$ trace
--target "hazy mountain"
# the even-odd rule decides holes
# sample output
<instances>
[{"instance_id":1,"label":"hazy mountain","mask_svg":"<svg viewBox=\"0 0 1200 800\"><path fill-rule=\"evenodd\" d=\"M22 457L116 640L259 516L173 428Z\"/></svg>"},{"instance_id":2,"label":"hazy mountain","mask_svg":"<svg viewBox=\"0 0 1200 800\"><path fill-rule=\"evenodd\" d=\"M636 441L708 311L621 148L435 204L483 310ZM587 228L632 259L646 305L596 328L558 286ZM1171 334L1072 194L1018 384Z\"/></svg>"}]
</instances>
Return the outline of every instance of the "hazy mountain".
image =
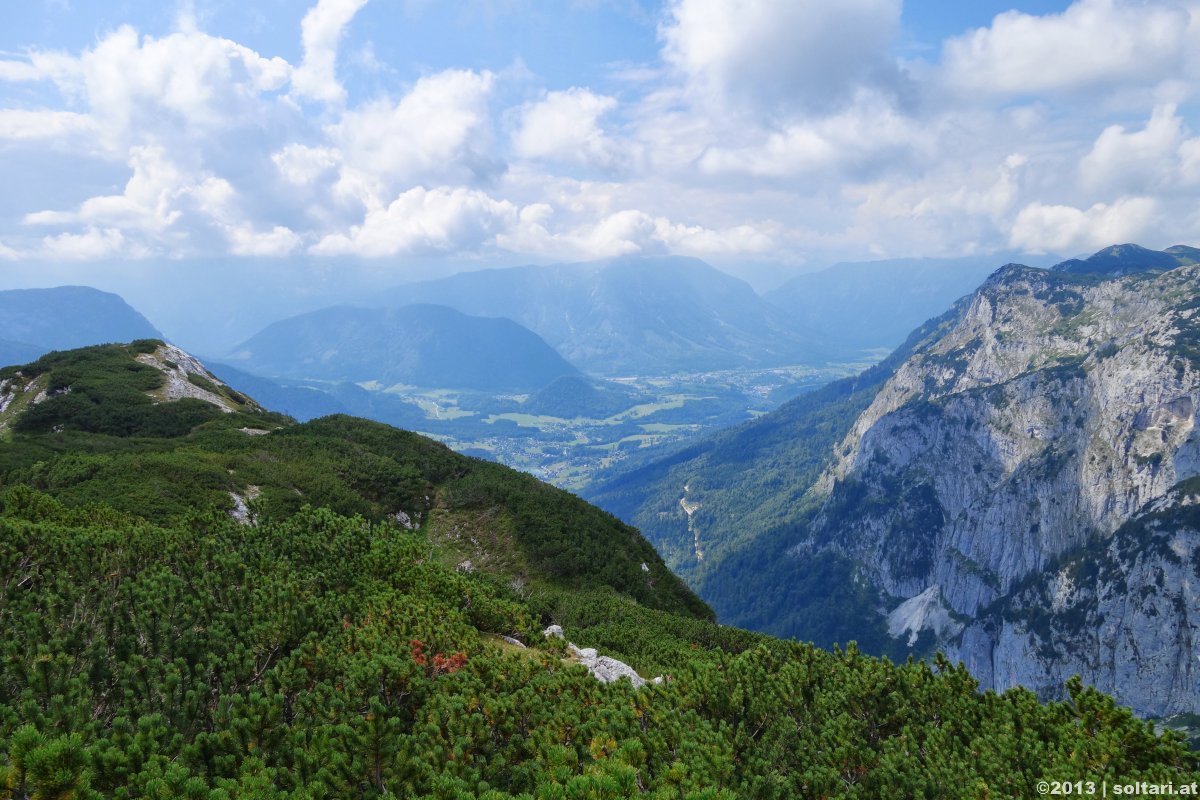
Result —
<instances>
[{"instance_id":1,"label":"hazy mountain","mask_svg":"<svg viewBox=\"0 0 1200 800\"><path fill-rule=\"evenodd\" d=\"M47 351L47 348L32 344L0 338L0 365L22 364L35 359Z\"/></svg>"},{"instance_id":2,"label":"hazy mountain","mask_svg":"<svg viewBox=\"0 0 1200 800\"><path fill-rule=\"evenodd\" d=\"M438 280L409 284L397 288L390 296L395 304L417 302L446 304L468 314L510 318L533 330L571 362L587 372L603 375L652 374L771 365L823 362L833 351L790 315L764 301L747 284L696 259L676 257L648 258L638 257L590 263L521 267L462 273Z\"/></svg>"},{"instance_id":3,"label":"hazy mountain","mask_svg":"<svg viewBox=\"0 0 1200 800\"><path fill-rule=\"evenodd\" d=\"M588 496L642 528L725 621L782 634L856 640L877 652L929 652L935 647L965 661L985 687L1030 686L1044 695L1061 695L1063 683L1076 672L1148 716L1200 712L1200 648L1191 635L1200 624L1200 596L1193 587L1200 564L1200 443L1195 424L1200 402L1200 264L1168 268L1158 252L1121 248L1119 265L1104 250L1084 275L1070 265L1053 271L1009 264L944 316L921 328L891 359L856 380L839 382L754 421L598 487Z\"/></svg>"},{"instance_id":4,"label":"hazy mountain","mask_svg":"<svg viewBox=\"0 0 1200 800\"><path fill-rule=\"evenodd\" d=\"M764 296L768 301L799 319L823 336L853 349L894 348L919 324L939 314L958 298L973 291L1000 264L1017 258L993 255L957 258L893 259L869 262L840 263L821 271L797 276ZM1048 266L1058 260L1051 256L1019 259L1035 266Z\"/></svg>"},{"instance_id":5,"label":"hazy mountain","mask_svg":"<svg viewBox=\"0 0 1200 800\"><path fill-rule=\"evenodd\" d=\"M142 316L117 295L82 286L65 286L45 289L24 289L0 291L0 362L7 364L26 362L45 352L110 342L118 342L160 336L159 332Z\"/></svg>"},{"instance_id":6,"label":"hazy mountain","mask_svg":"<svg viewBox=\"0 0 1200 800\"><path fill-rule=\"evenodd\" d=\"M1111 277L1156 270L1169 270L1182 265L1200 263L1200 249L1179 244L1164 251L1154 251L1135 244L1121 244L1104 249L1084 259L1071 259L1057 264L1052 268L1056 271L1078 274L1098 274Z\"/></svg>"},{"instance_id":7,"label":"hazy mountain","mask_svg":"<svg viewBox=\"0 0 1200 800\"><path fill-rule=\"evenodd\" d=\"M238 391L256 398L265 408L288 415L299 421L306 421L319 417L334 414L352 413L350 409L327 389L281 382L256 375L220 362L206 361L207 366L216 377Z\"/></svg>"},{"instance_id":8,"label":"hazy mountain","mask_svg":"<svg viewBox=\"0 0 1200 800\"><path fill-rule=\"evenodd\" d=\"M428 387L476 389L494 391L527 391L539 388L559 377L578 372L533 332L507 319L473 317L443 306L419 304L390 309L343 306L328 308L275 322L239 346L225 360L240 369L268 376L347 382L378 381L384 385L407 384Z\"/></svg>"}]
</instances>

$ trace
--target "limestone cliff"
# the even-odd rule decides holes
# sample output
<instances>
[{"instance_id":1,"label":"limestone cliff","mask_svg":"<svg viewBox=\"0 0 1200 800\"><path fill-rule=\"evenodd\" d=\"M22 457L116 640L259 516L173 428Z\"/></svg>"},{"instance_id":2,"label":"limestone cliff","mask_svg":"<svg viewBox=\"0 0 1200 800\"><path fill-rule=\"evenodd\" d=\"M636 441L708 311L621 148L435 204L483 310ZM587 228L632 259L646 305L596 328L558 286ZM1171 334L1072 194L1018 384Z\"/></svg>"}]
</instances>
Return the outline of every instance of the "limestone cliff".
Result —
<instances>
[{"instance_id":1,"label":"limestone cliff","mask_svg":"<svg viewBox=\"0 0 1200 800\"><path fill-rule=\"evenodd\" d=\"M888 633L909 643L930 642L967 661L986 686L1030 685L1053 695L1074 671L1147 715L1200 711L1199 652L1191 636L1200 616L1192 585L1200 578L1200 526L1187 527L1176 512L1191 500L1173 488L1200 472L1200 442L1195 431L1200 387L1200 266L1186 265L1167 270L1155 264L1106 274L1078 269L1051 271L1011 265L998 271L969 299L950 328L926 341L892 375L837 448L834 462L812 490L826 499L792 551L796 557L827 550L851 557L864 577L885 597ZM1165 543L1152 551L1130 531L1146 531L1149 514ZM1060 622L1072 618L1071 636Z\"/></svg>"}]
</instances>

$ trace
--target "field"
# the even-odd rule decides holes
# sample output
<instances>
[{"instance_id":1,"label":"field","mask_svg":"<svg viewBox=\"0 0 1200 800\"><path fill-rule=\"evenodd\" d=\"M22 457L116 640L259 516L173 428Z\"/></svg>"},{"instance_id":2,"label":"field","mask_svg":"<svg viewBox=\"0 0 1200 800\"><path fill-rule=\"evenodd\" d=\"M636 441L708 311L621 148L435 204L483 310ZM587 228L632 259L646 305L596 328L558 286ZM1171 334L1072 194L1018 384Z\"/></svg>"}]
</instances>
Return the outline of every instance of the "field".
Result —
<instances>
[{"instance_id":1,"label":"field","mask_svg":"<svg viewBox=\"0 0 1200 800\"><path fill-rule=\"evenodd\" d=\"M361 387L402 401L423 413L420 420L407 420L407 426L463 452L514 466L562 488L580 490L597 470L608 468L637 451L670 445L699 434L738 423L770 411L792 397L864 369L869 361L816 366L799 366L760 370L733 370L663 376L625 377L613 382L630 391L630 405L606 416L537 414L522 409L531 403L528 395L492 397L473 393L365 384Z\"/></svg>"}]
</instances>

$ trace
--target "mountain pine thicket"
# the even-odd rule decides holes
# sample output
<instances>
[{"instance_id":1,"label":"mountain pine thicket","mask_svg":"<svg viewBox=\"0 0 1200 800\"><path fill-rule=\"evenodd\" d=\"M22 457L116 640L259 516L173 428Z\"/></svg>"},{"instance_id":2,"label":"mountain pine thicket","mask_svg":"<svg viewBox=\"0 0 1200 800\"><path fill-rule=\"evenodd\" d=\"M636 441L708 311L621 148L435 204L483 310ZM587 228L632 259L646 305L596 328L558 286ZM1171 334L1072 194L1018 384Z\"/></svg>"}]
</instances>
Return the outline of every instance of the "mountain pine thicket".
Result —
<instances>
[{"instance_id":1,"label":"mountain pine thicket","mask_svg":"<svg viewBox=\"0 0 1200 800\"><path fill-rule=\"evenodd\" d=\"M509 469L461 456L423 437L345 416L296 425L196 372L187 379L229 409L199 399L153 402L167 377L142 356L163 355L162 344L152 341L53 354L0 375L0 688L0 798L285 798L370 797L460 798L1035 797L1037 780L1184 782L1197 779L1200 762L1175 733L1162 734L1094 690L1072 682L1067 701L1042 704L1026 689L980 693L967 671L944 661L895 663L862 655L853 645L832 652L718 625L635 530L572 496ZM661 684L600 683L543 627L562 624L570 641L625 661Z\"/></svg>"}]
</instances>

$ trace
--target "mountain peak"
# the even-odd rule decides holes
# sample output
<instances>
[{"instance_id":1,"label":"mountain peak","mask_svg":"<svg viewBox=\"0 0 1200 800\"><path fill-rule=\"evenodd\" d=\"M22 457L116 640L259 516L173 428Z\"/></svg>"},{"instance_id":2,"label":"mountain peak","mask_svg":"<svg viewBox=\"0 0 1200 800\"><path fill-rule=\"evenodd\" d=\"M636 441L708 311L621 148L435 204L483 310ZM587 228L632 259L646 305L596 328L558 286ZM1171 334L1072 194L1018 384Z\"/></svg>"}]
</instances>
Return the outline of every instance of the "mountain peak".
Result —
<instances>
[{"instance_id":1,"label":"mountain peak","mask_svg":"<svg viewBox=\"0 0 1200 800\"><path fill-rule=\"evenodd\" d=\"M159 338L162 334L118 295L83 286L62 286L50 288L19 289L0 291L0 331L4 332L0 345L0 363L20 363L52 350L63 350L108 342L125 342L146 338Z\"/></svg>"},{"instance_id":2,"label":"mountain peak","mask_svg":"<svg viewBox=\"0 0 1200 800\"><path fill-rule=\"evenodd\" d=\"M1188 252L1200 252L1182 245L1175 246L1174 251L1155 251L1136 244L1126 243L1111 246L1098 251L1086 259L1071 259L1053 266L1052 271L1079 274L1098 274L1114 277L1142 272L1169 270L1194 261L1194 256L1189 258Z\"/></svg>"},{"instance_id":3,"label":"mountain peak","mask_svg":"<svg viewBox=\"0 0 1200 800\"><path fill-rule=\"evenodd\" d=\"M535 391L560 376L579 373L537 334L510 319L469 315L444 305L420 302L396 308L329 307L273 323L236 348L230 359L236 366L266 376L356 383L375 380L386 386L401 384L431 387L496 391Z\"/></svg>"},{"instance_id":4,"label":"mountain peak","mask_svg":"<svg viewBox=\"0 0 1200 800\"><path fill-rule=\"evenodd\" d=\"M750 285L695 258L672 256L624 256L602 261L464 272L441 279L402 285L387 296L393 305L427 302L444 304L471 315L508 317L535 332L573 364L590 373L609 376L669 374L698 370L824 362L832 348L798 323L797 319L759 297Z\"/></svg>"},{"instance_id":5,"label":"mountain peak","mask_svg":"<svg viewBox=\"0 0 1200 800\"><path fill-rule=\"evenodd\" d=\"M250 428L276 427L287 419L266 411L216 378L196 359L177 347L157 339L141 339L128 344L99 345L49 353L30 363L0 369L0 437L18 433L62 433L70 431L125 437L171 437L184 435L203 424L224 417Z\"/></svg>"}]
</instances>

